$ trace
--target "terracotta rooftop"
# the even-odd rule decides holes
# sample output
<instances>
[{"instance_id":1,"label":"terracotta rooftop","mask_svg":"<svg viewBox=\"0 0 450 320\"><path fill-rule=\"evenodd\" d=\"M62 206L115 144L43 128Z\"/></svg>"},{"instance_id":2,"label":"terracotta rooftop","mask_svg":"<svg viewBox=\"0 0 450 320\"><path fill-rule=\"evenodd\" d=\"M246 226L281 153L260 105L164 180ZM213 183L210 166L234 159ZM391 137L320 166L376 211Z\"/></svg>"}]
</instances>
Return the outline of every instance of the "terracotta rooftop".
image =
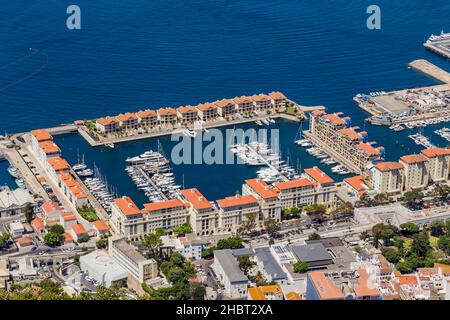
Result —
<instances>
[{"instance_id":1,"label":"terracotta rooftop","mask_svg":"<svg viewBox=\"0 0 450 320\"><path fill-rule=\"evenodd\" d=\"M86 233L86 229L82 226L84 225L78 224L74 224L72 227L73 231L78 235L80 234L84 234Z\"/></svg>"},{"instance_id":2,"label":"terracotta rooftop","mask_svg":"<svg viewBox=\"0 0 450 320\"><path fill-rule=\"evenodd\" d=\"M358 271L359 277L354 287L354 290L357 297L380 296L380 292L376 288L372 288L368 286L369 282L369 276L367 272L362 268L361 267Z\"/></svg>"},{"instance_id":3,"label":"terracotta rooftop","mask_svg":"<svg viewBox=\"0 0 450 320\"><path fill-rule=\"evenodd\" d=\"M215 109L218 107L215 104L211 103L202 103L204 104L200 104L196 106L198 110L205 111L211 109Z\"/></svg>"},{"instance_id":4,"label":"terracotta rooftop","mask_svg":"<svg viewBox=\"0 0 450 320\"><path fill-rule=\"evenodd\" d=\"M317 272L312 272L308 274L315 288L321 299L343 299L344 295L338 287L326 276L324 272L316 271Z\"/></svg>"},{"instance_id":5,"label":"terracotta rooftop","mask_svg":"<svg viewBox=\"0 0 450 320\"><path fill-rule=\"evenodd\" d=\"M224 107L230 105L234 105L234 101L230 99L224 99L220 100L213 102L216 106L220 107Z\"/></svg>"},{"instance_id":6,"label":"terracotta rooftop","mask_svg":"<svg viewBox=\"0 0 450 320\"><path fill-rule=\"evenodd\" d=\"M334 183L334 180L330 177L327 174L317 167L312 167L314 168L308 168L304 170L306 174L307 174L314 180L318 183L321 184L327 184Z\"/></svg>"},{"instance_id":7,"label":"terracotta rooftop","mask_svg":"<svg viewBox=\"0 0 450 320\"><path fill-rule=\"evenodd\" d=\"M222 208L236 207L248 205L253 204L258 204L258 201L254 196L250 195L237 195L232 197L228 197L216 201L218 205Z\"/></svg>"},{"instance_id":8,"label":"terracotta rooftop","mask_svg":"<svg viewBox=\"0 0 450 320\"><path fill-rule=\"evenodd\" d=\"M379 170L384 172L388 171L399 170L404 168L404 167L401 163L397 162L381 162L375 165L375 167Z\"/></svg>"},{"instance_id":9,"label":"terracotta rooftop","mask_svg":"<svg viewBox=\"0 0 450 320\"><path fill-rule=\"evenodd\" d=\"M43 129L38 129L36 130L32 130L31 133L36 139L39 142L49 140L53 139L52 138L52 136L47 130Z\"/></svg>"},{"instance_id":10,"label":"terracotta rooftop","mask_svg":"<svg viewBox=\"0 0 450 320\"><path fill-rule=\"evenodd\" d=\"M429 158L445 155L450 155L450 149L436 148L431 148L423 150L420 152Z\"/></svg>"},{"instance_id":11,"label":"terracotta rooftop","mask_svg":"<svg viewBox=\"0 0 450 320\"><path fill-rule=\"evenodd\" d=\"M115 117L112 117L108 116L106 117L100 118L96 120L96 122L104 126L109 125L112 123L117 123L118 121L119 120Z\"/></svg>"},{"instance_id":12,"label":"terracotta rooftop","mask_svg":"<svg viewBox=\"0 0 450 320\"><path fill-rule=\"evenodd\" d=\"M269 96L265 94L260 94L256 95L256 94L250 97L253 101L257 102L262 101L266 101L271 99L270 96Z\"/></svg>"},{"instance_id":13,"label":"terracotta rooftop","mask_svg":"<svg viewBox=\"0 0 450 320\"><path fill-rule=\"evenodd\" d=\"M272 99L277 100L286 99L286 96L282 93L278 91L277 92L273 92L269 93L269 95Z\"/></svg>"},{"instance_id":14,"label":"terracotta rooftop","mask_svg":"<svg viewBox=\"0 0 450 320\"><path fill-rule=\"evenodd\" d=\"M115 204L117 205L124 215L128 216L129 215L137 215L142 213L140 209L137 206L132 200L130 197L120 197L122 198L118 198L114 199Z\"/></svg>"},{"instance_id":15,"label":"terracotta rooftop","mask_svg":"<svg viewBox=\"0 0 450 320\"><path fill-rule=\"evenodd\" d=\"M52 141L44 141L39 143L39 147L44 151L44 153L48 155L49 154L60 153L61 151L57 144Z\"/></svg>"},{"instance_id":16,"label":"terracotta rooftop","mask_svg":"<svg viewBox=\"0 0 450 320\"><path fill-rule=\"evenodd\" d=\"M361 143L356 145L357 148L365 153L366 155L371 156L375 156L380 154L380 151L376 148L372 147L374 143Z\"/></svg>"},{"instance_id":17,"label":"terracotta rooftop","mask_svg":"<svg viewBox=\"0 0 450 320\"><path fill-rule=\"evenodd\" d=\"M61 209L57 203L49 200L49 201L44 202L41 207L41 211L42 210L46 213L48 213L54 210L59 211L61 211Z\"/></svg>"},{"instance_id":18,"label":"terracotta rooftop","mask_svg":"<svg viewBox=\"0 0 450 320\"><path fill-rule=\"evenodd\" d=\"M37 229L37 230L42 229L45 227L44 223L42 219L38 217L34 218L36 219L33 219L31 223L34 228Z\"/></svg>"},{"instance_id":19,"label":"terracotta rooftop","mask_svg":"<svg viewBox=\"0 0 450 320\"><path fill-rule=\"evenodd\" d=\"M339 130L340 133L345 136L351 140L357 140L361 141L362 139L361 135L358 133L352 128L344 128Z\"/></svg>"},{"instance_id":20,"label":"terracotta rooftop","mask_svg":"<svg viewBox=\"0 0 450 320\"><path fill-rule=\"evenodd\" d=\"M187 113L192 112L196 113L199 111L195 108L197 107L191 106L181 106L183 107L178 107L177 110L178 112L183 113Z\"/></svg>"},{"instance_id":21,"label":"terracotta rooftop","mask_svg":"<svg viewBox=\"0 0 450 320\"><path fill-rule=\"evenodd\" d=\"M94 221L93 224L94 228L99 231L108 231L109 229L109 228L106 222L102 220L96 220L98 221Z\"/></svg>"},{"instance_id":22,"label":"terracotta rooftop","mask_svg":"<svg viewBox=\"0 0 450 320\"><path fill-rule=\"evenodd\" d=\"M176 110L174 108L170 108L171 107L167 108L161 108L157 110L157 112L159 115L163 115L176 114Z\"/></svg>"},{"instance_id":23,"label":"terracotta rooftop","mask_svg":"<svg viewBox=\"0 0 450 320\"><path fill-rule=\"evenodd\" d=\"M292 181L283 182L279 182L275 184L275 187L279 189L280 190L285 190L289 189L298 188L309 186L314 186L315 184L310 179L302 178L304 179L290 180Z\"/></svg>"},{"instance_id":24,"label":"terracotta rooftop","mask_svg":"<svg viewBox=\"0 0 450 320\"><path fill-rule=\"evenodd\" d=\"M139 118L156 117L157 115L156 111L155 110L147 109L148 110L138 111L136 114L137 117Z\"/></svg>"},{"instance_id":25,"label":"terracotta rooftop","mask_svg":"<svg viewBox=\"0 0 450 320\"><path fill-rule=\"evenodd\" d=\"M252 102L252 99L250 97L246 96L240 96L242 97L237 97L233 98L233 101L237 104L249 102Z\"/></svg>"},{"instance_id":26,"label":"terracotta rooftop","mask_svg":"<svg viewBox=\"0 0 450 320\"><path fill-rule=\"evenodd\" d=\"M401 157L400 160L408 164L413 164L427 162L428 160L425 156L418 154L414 154L410 155L406 155Z\"/></svg>"},{"instance_id":27,"label":"terracotta rooftop","mask_svg":"<svg viewBox=\"0 0 450 320\"><path fill-rule=\"evenodd\" d=\"M278 193L276 189L268 185L267 184L264 180L258 179L248 179L250 180L245 180L245 183L255 191L260 197L264 199L268 199L277 197Z\"/></svg>"},{"instance_id":28,"label":"terracotta rooftop","mask_svg":"<svg viewBox=\"0 0 450 320\"><path fill-rule=\"evenodd\" d=\"M57 171L65 170L69 169L69 165L66 160L65 160L60 157L54 157L56 158L51 158L47 160L54 170Z\"/></svg>"},{"instance_id":29,"label":"terracotta rooftop","mask_svg":"<svg viewBox=\"0 0 450 320\"><path fill-rule=\"evenodd\" d=\"M365 184L366 186L365 180L363 176L359 175L360 176L355 176L343 179L345 180L343 181L347 183L351 186L360 194L365 192L366 191Z\"/></svg>"},{"instance_id":30,"label":"terracotta rooftop","mask_svg":"<svg viewBox=\"0 0 450 320\"><path fill-rule=\"evenodd\" d=\"M132 120L137 118L135 113L126 112L128 113L121 114L120 113L117 117L118 120L123 122L125 121Z\"/></svg>"},{"instance_id":31,"label":"terracotta rooftop","mask_svg":"<svg viewBox=\"0 0 450 320\"><path fill-rule=\"evenodd\" d=\"M195 209L199 210L212 208L213 206L203 195L198 189L194 188L190 189L186 189L181 191L181 192L186 199L192 204Z\"/></svg>"},{"instance_id":32,"label":"terracotta rooftop","mask_svg":"<svg viewBox=\"0 0 450 320\"><path fill-rule=\"evenodd\" d=\"M345 125L345 121L342 119L336 114L326 114L322 117L330 121L335 125Z\"/></svg>"},{"instance_id":33,"label":"terracotta rooftop","mask_svg":"<svg viewBox=\"0 0 450 320\"><path fill-rule=\"evenodd\" d=\"M161 201L163 202L150 203L144 204L144 210L142 211L149 213L165 209L176 208L181 207L185 207L186 205L185 203L178 199L173 199L175 200Z\"/></svg>"}]
</instances>

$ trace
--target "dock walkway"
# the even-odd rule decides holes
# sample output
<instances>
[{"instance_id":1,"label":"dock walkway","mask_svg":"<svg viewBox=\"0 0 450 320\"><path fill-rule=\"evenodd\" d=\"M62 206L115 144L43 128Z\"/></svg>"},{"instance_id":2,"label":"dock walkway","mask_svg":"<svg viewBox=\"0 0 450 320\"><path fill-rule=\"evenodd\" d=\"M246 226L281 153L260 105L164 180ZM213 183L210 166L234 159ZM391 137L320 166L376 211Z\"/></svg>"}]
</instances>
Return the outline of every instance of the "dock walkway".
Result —
<instances>
[{"instance_id":1,"label":"dock walkway","mask_svg":"<svg viewBox=\"0 0 450 320\"><path fill-rule=\"evenodd\" d=\"M409 63L409 66L413 69L420 72L441 82L446 84L450 84L450 73L440 68L426 60L422 59L418 59L413 61Z\"/></svg>"}]
</instances>

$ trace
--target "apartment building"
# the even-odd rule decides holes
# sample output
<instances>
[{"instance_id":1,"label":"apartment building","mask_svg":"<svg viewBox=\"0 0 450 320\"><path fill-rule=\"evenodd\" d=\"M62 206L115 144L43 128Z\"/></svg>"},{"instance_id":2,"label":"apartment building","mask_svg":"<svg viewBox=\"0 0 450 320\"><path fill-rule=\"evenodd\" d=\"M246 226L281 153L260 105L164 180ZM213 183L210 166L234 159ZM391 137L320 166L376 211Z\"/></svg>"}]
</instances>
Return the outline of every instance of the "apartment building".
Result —
<instances>
[{"instance_id":1,"label":"apartment building","mask_svg":"<svg viewBox=\"0 0 450 320\"><path fill-rule=\"evenodd\" d=\"M52 141L51 140L49 141L45 141L38 144L39 147L37 151L37 155L42 164L46 162L48 158L53 158L60 157L61 155L61 151L59 147Z\"/></svg>"},{"instance_id":2,"label":"apartment building","mask_svg":"<svg viewBox=\"0 0 450 320\"><path fill-rule=\"evenodd\" d=\"M317 167L312 167L314 168L309 168L305 169L305 176L309 179L315 183L315 194L314 203L318 203L326 205L328 207L333 207L335 204L337 189L335 183L335 181L324 172Z\"/></svg>"},{"instance_id":3,"label":"apartment building","mask_svg":"<svg viewBox=\"0 0 450 320\"><path fill-rule=\"evenodd\" d=\"M213 204L208 201L198 189L193 188L191 189L186 189L181 191L182 195L184 199L189 205L190 222L194 233L198 236L201 235L209 235L213 233L216 227L216 222L217 212L214 207Z\"/></svg>"},{"instance_id":4,"label":"apartment building","mask_svg":"<svg viewBox=\"0 0 450 320\"><path fill-rule=\"evenodd\" d=\"M281 203L278 198L279 190L269 185L264 181L260 179L248 179L250 180L245 180L245 184L243 184L242 189L242 195L252 195L258 199L260 207L260 215L259 220L261 225L264 220L270 218L274 219L277 221L281 221L281 214L282 210Z\"/></svg>"},{"instance_id":5,"label":"apartment building","mask_svg":"<svg viewBox=\"0 0 450 320\"><path fill-rule=\"evenodd\" d=\"M224 99L214 102L214 103L217 107L218 114L222 117L225 118L235 115L237 111L236 105L233 100L229 99Z\"/></svg>"},{"instance_id":6,"label":"apartment building","mask_svg":"<svg viewBox=\"0 0 450 320\"><path fill-rule=\"evenodd\" d=\"M158 229L163 229L167 231L171 231L176 227L189 222L189 211L185 203L178 199L165 201L156 203L152 203L144 204L144 209L139 209L135 203L128 197L116 198L111 207L111 216L110 223L112 228L117 232L125 236L132 241L138 241L144 234L154 232Z\"/></svg>"},{"instance_id":7,"label":"apartment building","mask_svg":"<svg viewBox=\"0 0 450 320\"><path fill-rule=\"evenodd\" d=\"M120 114L116 117L119 121L120 127L125 130L136 129L138 128L139 124L138 118L135 113L132 113L128 112L124 114Z\"/></svg>"},{"instance_id":8,"label":"apartment building","mask_svg":"<svg viewBox=\"0 0 450 320\"><path fill-rule=\"evenodd\" d=\"M386 193L394 195L401 194L403 190L404 180L404 165L398 162L380 162L371 169L372 173L372 182L374 190L378 193Z\"/></svg>"},{"instance_id":9,"label":"apartment building","mask_svg":"<svg viewBox=\"0 0 450 320\"><path fill-rule=\"evenodd\" d=\"M159 123L163 126L168 126L173 125L176 123L177 119L177 111L173 108L161 108L157 110L158 119Z\"/></svg>"},{"instance_id":10,"label":"apartment building","mask_svg":"<svg viewBox=\"0 0 450 320\"><path fill-rule=\"evenodd\" d=\"M65 195L69 200L76 207L80 207L84 205L88 204L88 199L87 195L79 184L70 173L66 172L58 174L59 181L58 184L61 189Z\"/></svg>"},{"instance_id":11,"label":"apartment building","mask_svg":"<svg viewBox=\"0 0 450 320\"><path fill-rule=\"evenodd\" d=\"M52 158L48 159L46 163L45 163L47 171L48 171L52 180L57 184L59 183L59 175L65 173L69 173L70 169L70 167L66 160L60 157L54 157L56 158Z\"/></svg>"},{"instance_id":12,"label":"apartment building","mask_svg":"<svg viewBox=\"0 0 450 320\"><path fill-rule=\"evenodd\" d=\"M237 262L237 258L234 256L233 251L229 249L219 250L214 251L214 261L211 267L214 271L218 278L218 279L225 289L224 291L224 295L231 298L243 298L247 297L247 290L249 282L248 278L241 270Z\"/></svg>"},{"instance_id":13,"label":"apartment building","mask_svg":"<svg viewBox=\"0 0 450 320\"><path fill-rule=\"evenodd\" d=\"M47 130L43 129L38 129L36 130L32 130L30 133L30 137L31 145L36 154L38 154L41 152L41 148L38 144L46 142L50 142L54 141L52 136Z\"/></svg>"},{"instance_id":14,"label":"apartment building","mask_svg":"<svg viewBox=\"0 0 450 320\"><path fill-rule=\"evenodd\" d=\"M279 92L271 92L269 95L269 96L272 100L272 101L274 108L280 111L284 110L286 107L287 103L287 99L285 95L283 93Z\"/></svg>"},{"instance_id":15,"label":"apartment building","mask_svg":"<svg viewBox=\"0 0 450 320\"><path fill-rule=\"evenodd\" d=\"M140 127L148 128L152 128L158 125L158 116L155 110L146 109L148 110L139 111L136 114L138 121Z\"/></svg>"},{"instance_id":16,"label":"apartment building","mask_svg":"<svg viewBox=\"0 0 450 320\"><path fill-rule=\"evenodd\" d=\"M255 107L251 98L246 96L243 96L239 97L235 97L233 100L237 107L237 112L242 115L251 114L252 114L255 109Z\"/></svg>"},{"instance_id":17,"label":"apartment building","mask_svg":"<svg viewBox=\"0 0 450 320\"><path fill-rule=\"evenodd\" d=\"M361 196L368 193L371 189L371 187L370 183L366 180L364 176L360 175L356 176L350 177L349 178L345 178L343 181L343 186L350 192L351 196L355 197L358 201L359 200Z\"/></svg>"},{"instance_id":18,"label":"apartment building","mask_svg":"<svg viewBox=\"0 0 450 320\"><path fill-rule=\"evenodd\" d=\"M404 166L404 190L409 191L413 189L420 189L425 188L428 184L429 180L428 167L428 158L422 155L418 154L414 154L410 155L406 155L401 157L399 162Z\"/></svg>"},{"instance_id":19,"label":"apartment building","mask_svg":"<svg viewBox=\"0 0 450 320\"><path fill-rule=\"evenodd\" d=\"M199 113L198 109L192 106L185 106L183 107L179 107L178 106L177 111L178 120L182 125L191 124L195 122L198 121L199 117Z\"/></svg>"},{"instance_id":20,"label":"apartment building","mask_svg":"<svg viewBox=\"0 0 450 320\"><path fill-rule=\"evenodd\" d=\"M446 182L449 176L450 160L450 149L436 148L430 148L421 151L421 154L428 158L428 163L429 177L431 181L435 183L439 183Z\"/></svg>"},{"instance_id":21,"label":"apartment building","mask_svg":"<svg viewBox=\"0 0 450 320\"><path fill-rule=\"evenodd\" d=\"M97 119L96 122L95 126L97 131L105 135L116 132L120 130L120 121L116 118L118 117L111 117L107 116L109 117L105 117Z\"/></svg>"},{"instance_id":22,"label":"apartment building","mask_svg":"<svg viewBox=\"0 0 450 320\"><path fill-rule=\"evenodd\" d=\"M40 209L40 212L41 216L48 226L49 225L59 223L60 217L62 213L62 209L61 208L58 204L50 200L43 203Z\"/></svg>"},{"instance_id":23,"label":"apartment building","mask_svg":"<svg viewBox=\"0 0 450 320\"><path fill-rule=\"evenodd\" d=\"M140 254L134 247L126 242L126 238L120 235L116 235L109 238L108 252L111 258L129 273L128 285L139 292L141 291L141 284L158 276L158 271L157 262L153 259L147 259Z\"/></svg>"},{"instance_id":24,"label":"apartment building","mask_svg":"<svg viewBox=\"0 0 450 320\"><path fill-rule=\"evenodd\" d=\"M314 203L316 195L315 183L309 179L305 178L295 180L275 183L275 186L279 191L278 195L282 209L293 208L301 208L304 206L309 205Z\"/></svg>"},{"instance_id":25,"label":"apartment building","mask_svg":"<svg viewBox=\"0 0 450 320\"><path fill-rule=\"evenodd\" d=\"M205 121L209 121L217 118L219 114L218 113L218 108L215 104L211 103L203 103L205 104L201 104L197 105L198 113L200 120Z\"/></svg>"},{"instance_id":26,"label":"apartment building","mask_svg":"<svg viewBox=\"0 0 450 320\"><path fill-rule=\"evenodd\" d=\"M359 127L352 127L350 117L343 117L342 112L329 114L322 110L317 110L311 113L310 122L310 133L318 140L328 148L329 148L351 163L353 170L361 172L366 171L368 163L384 159L384 148L380 146L376 146L376 142L368 142L368 134L364 131L359 131Z\"/></svg>"},{"instance_id":27,"label":"apartment building","mask_svg":"<svg viewBox=\"0 0 450 320\"><path fill-rule=\"evenodd\" d=\"M259 205L259 201L252 195L236 195L236 196L224 198L216 201L219 209L218 220L218 229L223 232L229 232L236 233L240 226L242 222L246 219L248 215L252 213L256 213L256 225L260 224L259 223L260 209Z\"/></svg>"},{"instance_id":28,"label":"apartment building","mask_svg":"<svg viewBox=\"0 0 450 320\"><path fill-rule=\"evenodd\" d=\"M265 94L257 94L259 95L255 95L251 96L251 100L252 99L255 106L255 110L258 112L266 112L269 110L273 109L274 105L272 101L271 97Z\"/></svg>"},{"instance_id":29,"label":"apartment building","mask_svg":"<svg viewBox=\"0 0 450 320\"><path fill-rule=\"evenodd\" d=\"M22 189L18 188L12 191L9 187L5 187L0 190L0 218L23 215L25 207L29 204L32 206L33 210L37 210L37 203L27 190Z\"/></svg>"}]
</instances>

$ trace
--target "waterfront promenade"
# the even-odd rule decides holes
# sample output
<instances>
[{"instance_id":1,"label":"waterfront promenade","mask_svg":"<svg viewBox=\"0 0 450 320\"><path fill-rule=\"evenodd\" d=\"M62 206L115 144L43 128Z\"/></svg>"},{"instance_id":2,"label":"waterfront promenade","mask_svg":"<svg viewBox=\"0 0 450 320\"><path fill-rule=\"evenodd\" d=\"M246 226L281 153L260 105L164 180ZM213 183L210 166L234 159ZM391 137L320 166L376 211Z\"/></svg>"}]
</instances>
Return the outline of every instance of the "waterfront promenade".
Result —
<instances>
[{"instance_id":1,"label":"waterfront promenade","mask_svg":"<svg viewBox=\"0 0 450 320\"><path fill-rule=\"evenodd\" d=\"M439 81L443 83L450 84L450 73L440 68L426 60L422 59L418 59L413 61L408 64L411 68L426 75Z\"/></svg>"}]
</instances>

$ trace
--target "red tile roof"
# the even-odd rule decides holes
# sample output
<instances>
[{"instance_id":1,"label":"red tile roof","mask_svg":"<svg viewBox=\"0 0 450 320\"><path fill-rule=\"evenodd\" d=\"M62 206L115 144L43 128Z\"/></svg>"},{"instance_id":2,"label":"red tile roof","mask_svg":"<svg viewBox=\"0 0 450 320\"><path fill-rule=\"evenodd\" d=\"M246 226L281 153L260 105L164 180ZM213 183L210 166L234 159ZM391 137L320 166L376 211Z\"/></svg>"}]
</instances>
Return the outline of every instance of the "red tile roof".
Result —
<instances>
[{"instance_id":1,"label":"red tile roof","mask_svg":"<svg viewBox=\"0 0 450 320\"><path fill-rule=\"evenodd\" d=\"M404 168L404 167L401 163L397 162L382 162L375 165L375 167L379 170L384 172L388 171L399 170Z\"/></svg>"},{"instance_id":2,"label":"red tile roof","mask_svg":"<svg viewBox=\"0 0 450 320\"><path fill-rule=\"evenodd\" d=\"M31 223L34 228L38 230L41 229L43 229L45 227L44 222L41 218L37 217L34 219L33 219Z\"/></svg>"},{"instance_id":3,"label":"red tile roof","mask_svg":"<svg viewBox=\"0 0 450 320\"><path fill-rule=\"evenodd\" d=\"M72 235L68 232L66 232L65 234L64 232L65 242L72 242L73 240L73 239Z\"/></svg>"},{"instance_id":4,"label":"red tile roof","mask_svg":"<svg viewBox=\"0 0 450 320\"><path fill-rule=\"evenodd\" d=\"M344 125L345 123L345 121L340 118L337 114L326 114L322 117L330 121L335 125Z\"/></svg>"},{"instance_id":5,"label":"red tile roof","mask_svg":"<svg viewBox=\"0 0 450 320\"><path fill-rule=\"evenodd\" d=\"M84 229L83 225L79 224L74 224L72 227L73 230L77 235L84 234L86 233L85 227Z\"/></svg>"},{"instance_id":6,"label":"red tile roof","mask_svg":"<svg viewBox=\"0 0 450 320\"><path fill-rule=\"evenodd\" d=\"M43 141L50 140L52 139L52 135L46 130L42 129L38 129L36 130L32 130L31 133L36 139L39 142Z\"/></svg>"},{"instance_id":7,"label":"red tile roof","mask_svg":"<svg viewBox=\"0 0 450 320\"><path fill-rule=\"evenodd\" d=\"M44 151L44 153L48 155L49 154L60 153L61 151L59 147L52 141L44 141L39 143L39 147Z\"/></svg>"},{"instance_id":8,"label":"red tile roof","mask_svg":"<svg viewBox=\"0 0 450 320\"><path fill-rule=\"evenodd\" d=\"M413 164L427 162L428 160L425 156L418 154L414 154L410 155L406 155L401 157L400 160L408 164Z\"/></svg>"},{"instance_id":9,"label":"red tile roof","mask_svg":"<svg viewBox=\"0 0 450 320\"><path fill-rule=\"evenodd\" d=\"M277 92L273 92L269 93L269 95L272 99L277 100L286 99L286 96L282 93L278 91Z\"/></svg>"},{"instance_id":10,"label":"red tile roof","mask_svg":"<svg viewBox=\"0 0 450 320\"><path fill-rule=\"evenodd\" d=\"M61 211L61 209L57 203L49 200L49 201L44 202L41 207L41 211L42 210L46 213L48 213L54 210L59 211Z\"/></svg>"},{"instance_id":11,"label":"red tile roof","mask_svg":"<svg viewBox=\"0 0 450 320\"><path fill-rule=\"evenodd\" d=\"M181 106L183 107L178 107L177 110L178 112L183 113L187 113L192 112L196 113L199 111L193 106Z\"/></svg>"},{"instance_id":12,"label":"red tile roof","mask_svg":"<svg viewBox=\"0 0 450 320\"><path fill-rule=\"evenodd\" d=\"M51 158L47 160L54 170L57 171L65 170L69 169L69 165L66 160L65 160L60 157L54 157L56 158Z\"/></svg>"},{"instance_id":13,"label":"red tile roof","mask_svg":"<svg viewBox=\"0 0 450 320\"><path fill-rule=\"evenodd\" d=\"M253 205L257 205L258 201L254 196L250 195L237 195L232 197L228 197L216 201L217 203L221 208L238 207L252 204Z\"/></svg>"},{"instance_id":14,"label":"red tile roof","mask_svg":"<svg viewBox=\"0 0 450 320\"><path fill-rule=\"evenodd\" d=\"M124 114L119 114L117 117L118 120L123 122L125 121L132 120L137 118L135 113L132 113L128 112Z\"/></svg>"},{"instance_id":15,"label":"red tile roof","mask_svg":"<svg viewBox=\"0 0 450 320\"><path fill-rule=\"evenodd\" d=\"M245 180L245 183L257 193L261 198L266 199L274 198L278 196L278 192L277 189L267 185L267 184L264 180L258 179L248 179L250 180Z\"/></svg>"},{"instance_id":16,"label":"red tile roof","mask_svg":"<svg viewBox=\"0 0 450 320\"><path fill-rule=\"evenodd\" d=\"M450 155L450 149L436 148L431 148L423 150L420 152L429 158L445 155Z\"/></svg>"},{"instance_id":17,"label":"red tile roof","mask_svg":"<svg viewBox=\"0 0 450 320\"><path fill-rule=\"evenodd\" d=\"M185 203L178 199L173 199L175 200L170 200L161 202L151 203L144 204L144 211L148 213L165 209L176 208L181 207L185 207L186 205Z\"/></svg>"},{"instance_id":18,"label":"red tile roof","mask_svg":"<svg viewBox=\"0 0 450 320\"><path fill-rule=\"evenodd\" d=\"M140 111L136 113L136 116L139 118L156 117L157 115L156 111L154 110L148 109L146 110Z\"/></svg>"},{"instance_id":19,"label":"red tile roof","mask_svg":"<svg viewBox=\"0 0 450 320\"><path fill-rule=\"evenodd\" d=\"M109 125L113 123L117 123L120 121L116 118L118 117L111 117L107 116L109 117L105 117L97 119L96 122L104 126Z\"/></svg>"},{"instance_id":20,"label":"red tile roof","mask_svg":"<svg viewBox=\"0 0 450 320\"><path fill-rule=\"evenodd\" d=\"M173 108L167 107L169 108L161 108L157 110L157 112L159 115L163 115L176 114L176 110Z\"/></svg>"},{"instance_id":21,"label":"red tile roof","mask_svg":"<svg viewBox=\"0 0 450 320\"><path fill-rule=\"evenodd\" d=\"M334 180L330 177L327 174L317 167L312 167L314 168L308 168L304 170L307 175L309 176L318 183L321 184L327 184L334 183Z\"/></svg>"},{"instance_id":22,"label":"red tile roof","mask_svg":"<svg viewBox=\"0 0 450 320\"><path fill-rule=\"evenodd\" d=\"M181 192L186 199L192 204L195 209L199 210L212 208L213 206L202 194L198 189L194 188L190 189L186 189L181 191Z\"/></svg>"},{"instance_id":23,"label":"red tile roof","mask_svg":"<svg viewBox=\"0 0 450 320\"><path fill-rule=\"evenodd\" d=\"M355 291L357 297L369 297L367 296L375 297L380 296L380 291L375 288L373 288L369 287L369 276L367 272L362 268L361 267L358 271L359 277L357 282L354 287L354 291Z\"/></svg>"},{"instance_id":24,"label":"red tile roof","mask_svg":"<svg viewBox=\"0 0 450 320\"><path fill-rule=\"evenodd\" d=\"M284 182L280 182L275 184L275 187L279 189L280 190L285 190L289 189L298 188L309 186L313 186L316 184L309 179L304 178L302 179L295 180Z\"/></svg>"},{"instance_id":25,"label":"red tile roof","mask_svg":"<svg viewBox=\"0 0 450 320\"><path fill-rule=\"evenodd\" d=\"M196 106L198 110L205 111L211 109L215 109L218 107L212 103L203 103L205 104L200 104Z\"/></svg>"},{"instance_id":26,"label":"red tile roof","mask_svg":"<svg viewBox=\"0 0 450 320\"><path fill-rule=\"evenodd\" d=\"M109 231L109 227L105 221L101 220L96 220L98 221L94 221L93 224L94 228L99 231Z\"/></svg>"},{"instance_id":27,"label":"red tile roof","mask_svg":"<svg viewBox=\"0 0 450 320\"><path fill-rule=\"evenodd\" d=\"M360 176L355 176L343 179L345 180L343 181L347 183L352 187L360 194L365 192L366 191L365 184L366 186L365 180L363 176L359 175Z\"/></svg>"},{"instance_id":28,"label":"red tile roof","mask_svg":"<svg viewBox=\"0 0 450 320\"><path fill-rule=\"evenodd\" d=\"M128 216L129 215L137 215L142 213L140 209L137 206L132 200L130 197L121 197L123 198L118 198L114 199L115 204L117 205L124 215Z\"/></svg>"},{"instance_id":29,"label":"red tile roof","mask_svg":"<svg viewBox=\"0 0 450 320\"><path fill-rule=\"evenodd\" d=\"M380 154L380 151L377 149L373 147L373 143L361 143L356 146L359 150L361 150L362 151L369 156L375 156Z\"/></svg>"},{"instance_id":30,"label":"red tile roof","mask_svg":"<svg viewBox=\"0 0 450 320\"><path fill-rule=\"evenodd\" d=\"M362 138L360 134L356 132L353 128L344 128L339 130L340 133L345 136L351 140L362 140Z\"/></svg>"},{"instance_id":31,"label":"red tile roof","mask_svg":"<svg viewBox=\"0 0 450 320\"><path fill-rule=\"evenodd\" d=\"M230 99L223 99L221 100L220 100L213 102L215 105L221 108L225 107L229 105L235 106L234 105L234 101Z\"/></svg>"},{"instance_id":32,"label":"red tile roof","mask_svg":"<svg viewBox=\"0 0 450 320\"><path fill-rule=\"evenodd\" d=\"M344 295L340 289L333 283L334 282L327 277L324 272L315 271L317 272L312 272L308 274L315 288L321 299L343 299Z\"/></svg>"}]
</instances>

